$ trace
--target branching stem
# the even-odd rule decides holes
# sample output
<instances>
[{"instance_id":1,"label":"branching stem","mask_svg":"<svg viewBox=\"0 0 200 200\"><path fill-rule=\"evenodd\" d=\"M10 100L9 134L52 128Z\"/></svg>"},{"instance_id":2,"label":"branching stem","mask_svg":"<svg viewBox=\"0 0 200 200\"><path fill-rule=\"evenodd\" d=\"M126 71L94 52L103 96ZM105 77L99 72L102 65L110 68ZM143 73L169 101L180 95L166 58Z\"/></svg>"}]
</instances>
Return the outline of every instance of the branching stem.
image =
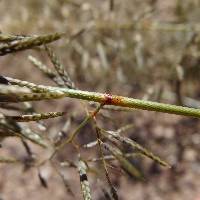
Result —
<instances>
[{"instance_id":1,"label":"branching stem","mask_svg":"<svg viewBox=\"0 0 200 200\"><path fill-rule=\"evenodd\" d=\"M200 118L200 109L191 108L187 107L179 106L168 104L149 101L120 96L108 94L78 90L79 89L73 89L54 87L39 85L23 81L19 81L17 85L24 86L25 86L31 89L35 93L15 94L15 98L11 98L6 100L11 102L28 101L36 101L48 99L57 99L67 97L79 99L96 102L107 105L111 105L132 108L146 110L150 111L154 111L173 114L180 115L195 117ZM4 95L3 92L2 93L0 89L0 94ZM17 82L17 80L13 79L13 80Z\"/></svg>"}]
</instances>

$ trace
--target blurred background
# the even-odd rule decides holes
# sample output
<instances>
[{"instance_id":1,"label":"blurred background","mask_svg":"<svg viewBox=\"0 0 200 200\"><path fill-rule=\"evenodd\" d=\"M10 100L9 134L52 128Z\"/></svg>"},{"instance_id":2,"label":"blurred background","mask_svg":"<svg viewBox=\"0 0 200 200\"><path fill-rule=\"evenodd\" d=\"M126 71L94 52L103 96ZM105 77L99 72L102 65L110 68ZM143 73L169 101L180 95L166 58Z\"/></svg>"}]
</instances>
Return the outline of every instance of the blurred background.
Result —
<instances>
[{"instance_id":1,"label":"blurred background","mask_svg":"<svg viewBox=\"0 0 200 200\"><path fill-rule=\"evenodd\" d=\"M130 97L193 107L200 107L200 89L199 85L200 67L200 0L170 0L166 1L158 0L88 0L84 1L78 0L21 0L17 1L7 0L0 0L0 32L9 34L36 35L58 32L65 32L70 35L79 30L85 28L84 32L70 41L66 37L50 45L56 53L78 88L90 91L106 92ZM109 169L112 180L117 189L120 199L127 200L143 199L148 200L172 200L185 199L200 200L200 146L199 119L137 110L131 112L104 111L104 115L99 117L100 124L106 129L115 130L128 124L132 124L133 128L127 131L126 135L154 152L172 165L172 169L162 168L146 158L131 158L131 162L141 170L145 177L145 181L140 181L125 173L120 173L118 169ZM41 199L81 199L79 178L76 170L65 168L63 172L71 184L71 188L76 197L71 197L66 191L59 177L51 166L47 165L43 166L41 170L48 183L48 189L44 189L39 182L36 169L25 170L21 165L0 164L0 199L6 200ZM48 66L53 67L44 51L27 50L27 51L5 56L0 58L0 71L2 75L48 85L55 85L28 61L28 55L33 55ZM39 102L34 104L38 112L65 111L69 113L67 117L45 121L48 128L44 134L55 135L70 118L71 130L83 120L85 115L84 108L79 100L63 99L65 100ZM1 155L14 155L22 159L25 154L24 150L14 138L9 138L4 141L5 148L1 149ZM104 199L99 185L102 185L92 173L89 177L91 185L93 199L99 200ZM81 132L78 139L81 144L94 140L92 125L88 124ZM58 156L58 160L71 159L75 157L76 151L66 147ZM83 154L88 157L98 154L87 149ZM39 155L43 153L40 148L33 146L34 152ZM102 172L102 179L106 180Z\"/></svg>"}]
</instances>

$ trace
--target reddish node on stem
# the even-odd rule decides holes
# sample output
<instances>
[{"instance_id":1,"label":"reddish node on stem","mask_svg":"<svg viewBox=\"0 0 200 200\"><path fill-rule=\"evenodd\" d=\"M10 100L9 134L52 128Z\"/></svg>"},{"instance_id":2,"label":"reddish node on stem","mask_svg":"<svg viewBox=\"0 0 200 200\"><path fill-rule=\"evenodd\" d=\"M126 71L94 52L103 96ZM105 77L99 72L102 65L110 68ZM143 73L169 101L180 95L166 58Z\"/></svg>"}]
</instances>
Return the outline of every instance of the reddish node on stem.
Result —
<instances>
[{"instance_id":1,"label":"reddish node on stem","mask_svg":"<svg viewBox=\"0 0 200 200\"><path fill-rule=\"evenodd\" d=\"M104 103L107 104L112 104L113 98L111 94L109 94L105 93L104 98L105 96L105 100Z\"/></svg>"},{"instance_id":2,"label":"reddish node on stem","mask_svg":"<svg viewBox=\"0 0 200 200\"><path fill-rule=\"evenodd\" d=\"M124 99L120 96L113 95L109 94L105 94L104 96L105 98L104 103L108 105L121 105L121 104L123 100Z\"/></svg>"}]
</instances>

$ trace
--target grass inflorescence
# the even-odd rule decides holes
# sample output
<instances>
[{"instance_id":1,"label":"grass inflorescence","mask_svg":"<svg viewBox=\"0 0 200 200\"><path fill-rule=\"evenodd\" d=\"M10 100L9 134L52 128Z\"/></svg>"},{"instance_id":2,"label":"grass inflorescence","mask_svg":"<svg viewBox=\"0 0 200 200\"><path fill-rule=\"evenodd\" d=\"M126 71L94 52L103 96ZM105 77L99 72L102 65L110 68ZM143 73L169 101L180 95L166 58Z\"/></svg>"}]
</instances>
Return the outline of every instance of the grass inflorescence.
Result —
<instances>
[{"instance_id":1,"label":"grass inflorescence","mask_svg":"<svg viewBox=\"0 0 200 200\"><path fill-rule=\"evenodd\" d=\"M8 137L16 137L21 141L30 159L26 162L17 158L9 157L0 157L0 163L28 165L30 167L35 167L38 171L38 176L42 186L48 189L48 183L42 175L39 169L47 163L51 165L62 180L65 187L70 195L74 196L70 183L62 173L59 167L75 168L80 178L80 184L83 197L86 200L92 199L92 190L90 187L90 173L95 174L96 180L101 179L101 169L103 170L107 183L109 189L101 188L106 199L119 199L117 189L112 181L110 168L113 162L120 168L122 174L126 173L130 176L145 181L144 175L130 159L134 160L135 156L141 156L150 159L158 165L168 168L171 168L170 164L133 139L122 134L128 130L134 128L133 124L128 125L115 130L108 130L103 127L102 123L98 123L99 117L105 117L104 111L119 113L124 111L135 112L135 109L148 111L152 111L196 118L200 118L200 109L188 107L185 103L181 93L182 79L181 72L184 61L184 52L176 67L177 89L176 96L179 101L179 105L163 103L148 100L148 95L143 99L139 99L95 91L86 91L76 86L69 72L60 60L53 47L48 44L63 38L67 39L67 46L73 40L77 39L87 30L92 29L101 33L111 30L122 30L153 31L151 30L174 32L174 31L185 32L189 32L191 27L197 31L199 30L199 25L182 24L181 23L176 26L172 24L164 24L148 21L142 21L138 20L131 23L107 23L107 21L96 21L95 24L91 23L85 28L80 29L67 38L67 33L55 33L43 35L13 35L0 33L0 56L4 56L8 54L12 54L32 49L39 52L43 51L55 69L51 68L35 56L29 55L28 60L45 76L57 86L37 84L27 81L0 75L0 138L2 142ZM35 107L36 101L63 99L67 102L69 98L73 100L80 100L85 112L85 116L83 120L79 121L78 125L71 131L72 115L67 110L46 112L41 110L38 113ZM48 128L43 121L49 119L53 120L58 117L64 119L65 125L57 131L57 137L52 138L43 132L48 132ZM90 130L95 138L93 141L82 143L77 138L83 133L83 129L90 124L94 125ZM98 46L101 61L105 72L108 67L107 57L103 42L99 41ZM29 142L39 146L50 153L44 158L40 155L34 155L30 146ZM70 147L76 150L75 160L65 152L65 160L61 161L55 157L65 150L65 147ZM83 152L92 149L97 154L91 158L85 158ZM83 66L88 65L88 52L84 50L83 62ZM112 13L115 9L115 1L111 0L109 3L109 8ZM81 52L85 47L75 45L77 51ZM191 39L186 46L186 50L193 44ZM101 163L101 168L95 167L94 163ZM9 114L8 110L18 112L18 114ZM31 123L34 123L38 130L32 129ZM136 57L137 62L141 63L140 57ZM139 42L136 40L135 45L139 47ZM138 17L140 19L144 18L145 14ZM129 150L124 152L124 146ZM153 12L150 9L147 14ZM111 42L108 38L108 43Z\"/></svg>"}]
</instances>

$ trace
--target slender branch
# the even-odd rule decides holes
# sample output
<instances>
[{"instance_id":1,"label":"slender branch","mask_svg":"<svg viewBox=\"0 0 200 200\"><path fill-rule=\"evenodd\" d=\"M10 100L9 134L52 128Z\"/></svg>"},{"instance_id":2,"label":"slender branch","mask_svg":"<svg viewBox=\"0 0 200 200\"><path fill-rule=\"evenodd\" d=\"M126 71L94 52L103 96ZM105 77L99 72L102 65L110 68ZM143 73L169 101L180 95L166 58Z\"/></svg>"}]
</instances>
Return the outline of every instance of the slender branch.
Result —
<instances>
[{"instance_id":1,"label":"slender branch","mask_svg":"<svg viewBox=\"0 0 200 200\"><path fill-rule=\"evenodd\" d=\"M56 146L56 151L57 151L63 147L67 144L72 142L79 132L92 118L99 112L103 105L104 104L100 104L91 114L86 117L83 121L73 132L70 136L70 137L65 140L57 147Z\"/></svg>"},{"instance_id":2,"label":"slender branch","mask_svg":"<svg viewBox=\"0 0 200 200\"><path fill-rule=\"evenodd\" d=\"M13 102L36 101L48 99L57 99L67 97L79 99L96 102L102 103L106 105L113 105L117 106L133 108L145 110L161 112L194 117L200 118L200 109L198 109L174 105L143 100L120 96L108 94L78 90L71 89L38 85L24 81L18 82L19 86L25 86L29 88L34 92L42 92L40 93L32 93L26 92L18 94L17 92L13 91L15 98L11 95L9 99L9 93L5 90L7 86L0 87L0 95L8 97L6 102ZM13 80L10 77L9 81ZM14 80L17 82L17 80L13 79Z\"/></svg>"},{"instance_id":3,"label":"slender branch","mask_svg":"<svg viewBox=\"0 0 200 200\"><path fill-rule=\"evenodd\" d=\"M91 114L86 117L72 133L69 137L70 138L68 138L63 141L57 146L55 148L49 158L46 159L42 161L37 165L40 166L46 163L47 161L52 160L59 150L60 150L66 145L73 142L74 139L82 128L98 113L103 106L103 104L100 104Z\"/></svg>"}]
</instances>

